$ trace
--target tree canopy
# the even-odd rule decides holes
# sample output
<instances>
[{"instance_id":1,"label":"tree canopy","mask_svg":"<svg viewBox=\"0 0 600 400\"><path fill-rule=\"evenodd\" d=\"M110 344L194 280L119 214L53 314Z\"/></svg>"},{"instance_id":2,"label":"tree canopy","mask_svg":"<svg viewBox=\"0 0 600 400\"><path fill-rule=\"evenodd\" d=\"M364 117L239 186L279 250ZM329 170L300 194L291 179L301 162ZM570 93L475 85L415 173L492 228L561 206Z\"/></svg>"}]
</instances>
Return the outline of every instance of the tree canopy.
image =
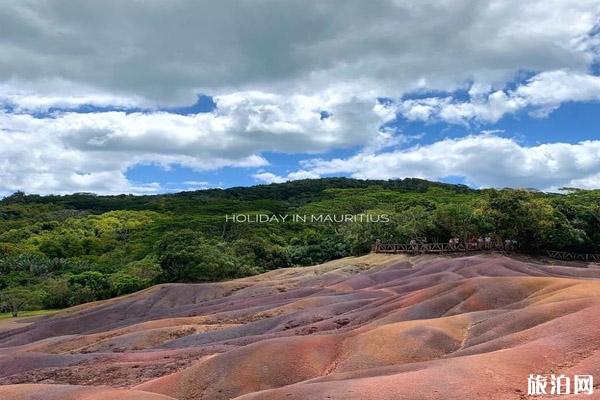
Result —
<instances>
[{"instance_id":1,"label":"tree canopy","mask_svg":"<svg viewBox=\"0 0 600 400\"><path fill-rule=\"evenodd\" d=\"M379 181L342 178L329 178L241 188L214 189L150 196L100 196L88 193L59 196L29 195L19 192L0 200L0 306L7 310L39 307L56 308L122 295L162 282L197 282L221 280L250 275L277 268L298 265L308 265L350 255L365 254L377 238L385 242L407 242L411 240L446 241L451 237L465 238L489 235L517 240L522 251L534 253L547 249L589 253L600 252L600 190L567 190L560 194L511 189L474 190L462 185L453 185L414 179ZM355 222L328 222L238 223L226 220L225 215L334 214L357 214L388 215L389 223Z\"/></svg>"}]
</instances>

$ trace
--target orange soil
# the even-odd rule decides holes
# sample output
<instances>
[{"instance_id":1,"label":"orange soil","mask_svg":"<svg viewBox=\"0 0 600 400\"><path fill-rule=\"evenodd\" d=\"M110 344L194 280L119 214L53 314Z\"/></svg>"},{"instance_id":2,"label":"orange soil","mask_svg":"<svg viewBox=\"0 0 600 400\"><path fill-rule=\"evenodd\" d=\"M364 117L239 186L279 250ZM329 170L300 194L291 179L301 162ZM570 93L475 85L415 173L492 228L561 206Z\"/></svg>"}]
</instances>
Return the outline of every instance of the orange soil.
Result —
<instances>
[{"instance_id":1,"label":"orange soil","mask_svg":"<svg viewBox=\"0 0 600 400\"><path fill-rule=\"evenodd\" d=\"M13 324L0 331L0 399L208 399L212 400L327 399L525 399L529 373L600 374L600 268L596 266L560 266L490 254L451 258L374 255L338 260L318 266L277 270L259 276L221 283L162 285L116 299L79 306L23 326Z\"/></svg>"}]
</instances>

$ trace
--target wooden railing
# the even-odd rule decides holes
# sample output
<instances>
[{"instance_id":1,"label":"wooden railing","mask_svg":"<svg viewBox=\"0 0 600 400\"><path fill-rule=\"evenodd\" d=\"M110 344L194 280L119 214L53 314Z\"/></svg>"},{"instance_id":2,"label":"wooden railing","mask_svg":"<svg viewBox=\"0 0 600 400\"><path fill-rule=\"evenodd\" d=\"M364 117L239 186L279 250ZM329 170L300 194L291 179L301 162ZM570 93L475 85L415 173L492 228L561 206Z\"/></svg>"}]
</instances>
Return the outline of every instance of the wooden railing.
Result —
<instances>
[{"instance_id":1,"label":"wooden railing","mask_svg":"<svg viewBox=\"0 0 600 400\"><path fill-rule=\"evenodd\" d=\"M511 245L497 242L487 243L460 243L456 244L446 243L427 243L405 244L389 244L377 242L372 247L372 251L376 253L410 253L414 254L423 253L440 253L463 252L492 250L501 251L512 251L516 249ZM587 261L600 262L600 254L571 253L559 251L554 251L548 250L546 253L548 257L566 261Z\"/></svg>"},{"instance_id":2,"label":"wooden railing","mask_svg":"<svg viewBox=\"0 0 600 400\"><path fill-rule=\"evenodd\" d=\"M506 246L496 243L486 243L482 244L476 243L460 243L456 244L446 243L428 243L406 244L395 244L375 243L372 248L372 251L376 253L433 253L456 252L481 251L486 250L498 250L507 251L514 250L513 246Z\"/></svg>"},{"instance_id":3,"label":"wooden railing","mask_svg":"<svg viewBox=\"0 0 600 400\"><path fill-rule=\"evenodd\" d=\"M561 260L568 261L589 261L600 262L600 254L571 253L558 251L553 251L549 250L546 252L548 257Z\"/></svg>"}]
</instances>

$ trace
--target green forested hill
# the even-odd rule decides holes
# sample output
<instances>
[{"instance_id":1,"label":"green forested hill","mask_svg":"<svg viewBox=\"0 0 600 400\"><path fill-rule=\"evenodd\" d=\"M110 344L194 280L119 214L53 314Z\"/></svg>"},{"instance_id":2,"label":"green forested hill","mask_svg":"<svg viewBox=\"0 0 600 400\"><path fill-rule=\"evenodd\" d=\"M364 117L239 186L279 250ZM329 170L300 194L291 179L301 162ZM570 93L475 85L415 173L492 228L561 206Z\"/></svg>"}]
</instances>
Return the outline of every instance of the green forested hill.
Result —
<instances>
[{"instance_id":1,"label":"green forested hill","mask_svg":"<svg viewBox=\"0 0 600 400\"><path fill-rule=\"evenodd\" d=\"M221 190L217 189L148 196L100 196L85 193L61 196L41 196L16 193L0 201L0 301L5 308L20 301L20 307L56 308L127 293L158 282L219 280L257 273L270 269L294 265L308 265L339 257L367 252L373 240L404 242L414 238L445 241L451 236L468 237L488 234L517 239L523 251L534 253L543 249L567 250L577 252L600 252L600 191L573 190L561 195L518 190L472 190L465 186L430 182L418 179L375 181L340 178L329 178ZM334 214L358 214L389 215L390 223L347 222L343 223L237 223L226 221L225 215Z\"/></svg>"}]
</instances>

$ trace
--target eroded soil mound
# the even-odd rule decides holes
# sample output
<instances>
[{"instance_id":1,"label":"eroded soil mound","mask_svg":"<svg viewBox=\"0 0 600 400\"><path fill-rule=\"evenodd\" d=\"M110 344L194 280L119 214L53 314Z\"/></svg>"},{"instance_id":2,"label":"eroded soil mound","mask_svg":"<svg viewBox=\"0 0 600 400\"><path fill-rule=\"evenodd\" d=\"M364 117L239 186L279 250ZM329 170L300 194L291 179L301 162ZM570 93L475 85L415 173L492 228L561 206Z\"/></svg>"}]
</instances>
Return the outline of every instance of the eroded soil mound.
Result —
<instances>
[{"instance_id":1,"label":"eroded soil mound","mask_svg":"<svg viewBox=\"0 0 600 400\"><path fill-rule=\"evenodd\" d=\"M162 285L116 299L83 305L23 325L13 324L0 330L0 399L99 399L298 399L525 399L529 373L600 374L600 269L593 265L559 266L489 254L466 257L448 258L373 255L339 260L314 267L282 269L254 277L221 283Z\"/></svg>"}]
</instances>

